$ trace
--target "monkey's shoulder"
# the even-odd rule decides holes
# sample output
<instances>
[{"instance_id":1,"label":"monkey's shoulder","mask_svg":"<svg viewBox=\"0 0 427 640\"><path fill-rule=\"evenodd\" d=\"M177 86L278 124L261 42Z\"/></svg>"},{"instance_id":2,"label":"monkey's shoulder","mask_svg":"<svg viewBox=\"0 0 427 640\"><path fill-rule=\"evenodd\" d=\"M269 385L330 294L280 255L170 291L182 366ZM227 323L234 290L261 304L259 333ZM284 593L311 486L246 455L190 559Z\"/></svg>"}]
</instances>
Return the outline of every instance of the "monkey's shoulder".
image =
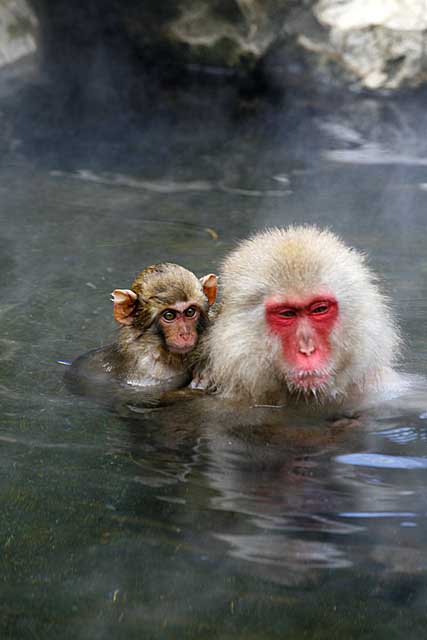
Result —
<instances>
[{"instance_id":1,"label":"monkey's shoulder","mask_svg":"<svg viewBox=\"0 0 427 640\"><path fill-rule=\"evenodd\" d=\"M71 366L66 373L67 380L77 380L87 378L94 380L102 381L111 379L114 375L113 371L114 367L113 363L118 354L115 345L110 345L91 350L79 356L73 361Z\"/></svg>"},{"instance_id":2,"label":"monkey's shoulder","mask_svg":"<svg viewBox=\"0 0 427 640\"><path fill-rule=\"evenodd\" d=\"M161 358L154 352L142 349L134 353L132 358L129 354L125 357L118 345L114 344L88 351L77 358L66 373L67 382L73 386L74 390L86 392L89 387L103 388L107 389L119 386L127 386L145 388L157 388L161 391L176 389L186 386L190 380L190 374L180 358Z\"/></svg>"}]
</instances>

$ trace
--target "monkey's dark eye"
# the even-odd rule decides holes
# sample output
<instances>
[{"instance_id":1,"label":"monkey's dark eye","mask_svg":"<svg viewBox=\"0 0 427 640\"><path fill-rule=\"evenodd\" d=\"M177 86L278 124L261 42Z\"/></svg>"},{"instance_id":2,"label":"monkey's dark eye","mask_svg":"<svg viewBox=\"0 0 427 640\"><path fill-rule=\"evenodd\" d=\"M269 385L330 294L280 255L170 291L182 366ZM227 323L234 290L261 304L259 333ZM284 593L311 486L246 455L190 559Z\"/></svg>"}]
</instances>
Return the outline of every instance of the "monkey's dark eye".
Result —
<instances>
[{"instance_id":1,"label":"monkey's dark eye","mask_svg":"<svg viewBox=\"0 0 427 640\"><path fill-rule=\"evenodd\" d=\"M172 310L165 310L162 315L163 319L169 322L173 321L176 317L176 312Z\"/></svg>"},{"instance_id":2,"label":"monkey's dark eye","mask_svg":"<svg viewBox=\"0 0 427 640\"><path fill-rule=\"evenodd\" d=\"M194 317L196 315L197 309L194 307L190 307L185 310L185 316L189 317L190 318Z\"/></svg>"},{"instance_id":3,"label":"monkey's dark eye","mask_svg":"<svg viewBox=\"0 0 427 640\"><path fill-rule=\"evenodd\" d=\"M329 309L329 305L325 304L321 304L321 305L314 307L311 311L312 314L321 314L327 312Z\"/></svg>"},{"instance_id":4,"label":"monkey's dark eye","mask_svg":"<svg viewBox=\"0 0 427 640\"><path fill-rule=\"evenodd\" d=\"M296 314L295 310L290 309L286 309L284 310L279 312L279 316L287 318L294 317L296 316Z\"/></svg>"}]
</instances>

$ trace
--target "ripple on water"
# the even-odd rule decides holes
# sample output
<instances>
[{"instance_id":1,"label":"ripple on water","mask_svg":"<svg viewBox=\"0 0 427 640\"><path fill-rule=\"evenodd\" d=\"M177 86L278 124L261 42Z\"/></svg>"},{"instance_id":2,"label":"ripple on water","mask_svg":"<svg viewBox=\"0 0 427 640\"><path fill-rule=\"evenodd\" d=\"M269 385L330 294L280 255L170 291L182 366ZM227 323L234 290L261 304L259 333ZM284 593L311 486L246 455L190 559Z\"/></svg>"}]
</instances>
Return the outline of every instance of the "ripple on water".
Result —
<instances>
[{"instance_id":1,"label":"ripple on water","mask_svg":"<svg viewBox=\"0 0 427 640\"><path fill-rule=\"evenodd\" d=\"M379 431L376 435L385 437L392 442L403 445L419 441L427 441L427 428L417 428L410 426L400 426L386 429Z\"/></svg>"},{"instance_id":2,"label":"ripple on water","mask_svg":"<svg viewBox=\"0 0 427 640\"><path fill-rule=\"evenodd\" d=\"M417 469L427 469L427 458L422 457L404 456L395 456L372 453L354 453L336 456L336 461L343 464L359 466L364 466L378 468L403 469L408 470Z\"/></svg>"}]
</instances>

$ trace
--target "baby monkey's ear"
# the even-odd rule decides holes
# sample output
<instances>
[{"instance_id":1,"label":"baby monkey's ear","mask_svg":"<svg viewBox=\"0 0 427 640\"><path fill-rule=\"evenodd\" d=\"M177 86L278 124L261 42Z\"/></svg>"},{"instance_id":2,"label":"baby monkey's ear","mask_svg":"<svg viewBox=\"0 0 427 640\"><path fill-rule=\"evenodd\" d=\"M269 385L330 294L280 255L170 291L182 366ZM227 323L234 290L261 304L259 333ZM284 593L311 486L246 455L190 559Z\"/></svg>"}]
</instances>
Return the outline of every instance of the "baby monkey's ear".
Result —
<instances>
[{"instance_id":1,"label":"baby monkey's ear","mask_svg":"<svg viewBox=\"0 0 427 640\"><path fill-rule=\"evenodd\" d=\"M133 291L129 289L115 289L111 294L114 305L114 317L117 322L124 325L129 325L133 324L136 307L136 303L138 298L137 294Z\"/></svg>"},{"instance_id":2,"label":"baby monkey's ear","mask_svg":"<svg viewBox=\"0 0 427 640\"><path fill-rule=\"evenodd\" d=\"M208 300L208 304L211 305L215 302L217 291L217 276L214 274L209 274L199 278L202 285L203 291Z\"/></svg>"}]
</instances>

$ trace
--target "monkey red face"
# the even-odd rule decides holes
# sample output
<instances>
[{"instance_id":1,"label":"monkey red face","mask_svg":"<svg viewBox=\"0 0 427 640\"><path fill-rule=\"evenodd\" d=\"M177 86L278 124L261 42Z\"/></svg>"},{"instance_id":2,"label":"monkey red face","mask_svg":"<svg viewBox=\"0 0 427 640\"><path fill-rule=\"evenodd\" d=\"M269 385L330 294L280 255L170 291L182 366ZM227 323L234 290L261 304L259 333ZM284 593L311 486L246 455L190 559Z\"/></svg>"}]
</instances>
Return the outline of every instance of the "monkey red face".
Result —
<instances>
[{"instance_id":1,"label":"monkey red face","mask_svg":"<svg viewBox=\"0 0 427 640\"><path fill-rule=\"evenodd\" d=\"M198 325L200 317L200 311L197 305L186 302L173 304L161 312L158 321L158 325L164 337L167 348L170 352L184 354L189 352L196 346L198 339Z\"/></svg>"},{"instance_id":2,"label":"monkey red face","mask_svg":"<svg viewBox=\"0 0 427 640\"><path fill-rule=\"evenodd\" d=\"M338 317L338 304L334 296L320 296L299 300L279 300L275 298L266 301L266 321L271 332L280 337L286 372L293 386L299 389L306 390L316 389L327 383L331 367L331 358L330 335Z\"/></svg>"}]
</instances>

